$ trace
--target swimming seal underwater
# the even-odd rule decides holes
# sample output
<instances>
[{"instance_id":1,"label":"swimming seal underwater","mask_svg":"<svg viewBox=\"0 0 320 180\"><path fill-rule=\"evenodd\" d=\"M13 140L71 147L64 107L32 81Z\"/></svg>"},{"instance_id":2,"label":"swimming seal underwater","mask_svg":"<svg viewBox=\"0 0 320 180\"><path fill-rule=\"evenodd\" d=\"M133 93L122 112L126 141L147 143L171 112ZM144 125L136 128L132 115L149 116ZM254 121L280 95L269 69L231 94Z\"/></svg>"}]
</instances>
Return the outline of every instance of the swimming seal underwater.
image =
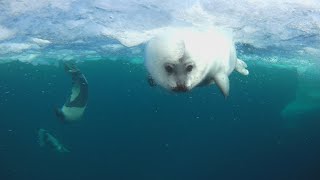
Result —
<instances>
[{"instance_id":1,"label":"swimming seal underwater","mask_svg":"<svg viewBox=\"0 0 320 180\"><path fill-rule=\"evenodd\" d=\"M65 103L62 108L56 108L55 111L56 116L64 122L72 122L80 120L82 117L86 108L88 99L88 83L85 76L82 74L80 70L76 67L74 63L66 62L64 64L65 71L72 76L72 88L70 97L69 97Z\"/></svg>"},{"instance_id":2,"label":"swimming seal underwater","mask_svg":"<svg viewBox=\"0 0 320 180\"><path fill-rule=\"evenodd\" d=\"M67 152L71 152L62 144L52 135L46 130L44 129L39 129L38 133L39 143L41 147L45 147L46 146L58 152L62 153Z\"/></svg>"},{"instance_id":3,"label":"swimming seal underwater","mask_svg":"<svg viewBox=\"0 0 320 180\"><path fill-rule=\"evenodd\" d=\"M145 54L145 65L149 74L148 81L151 86L157 84L171 91L178 92L187 92L196 87L205 86L213 84L216 84L226 98L229 94L229 75L235 70L243 75L248 75L249 73L245 62L237 58L236 53L235 45L231 35L220 30L212 29L203 30L192 28L177 28L159 34L149 41L146 47Z\"/></svg>"}]
</instances>

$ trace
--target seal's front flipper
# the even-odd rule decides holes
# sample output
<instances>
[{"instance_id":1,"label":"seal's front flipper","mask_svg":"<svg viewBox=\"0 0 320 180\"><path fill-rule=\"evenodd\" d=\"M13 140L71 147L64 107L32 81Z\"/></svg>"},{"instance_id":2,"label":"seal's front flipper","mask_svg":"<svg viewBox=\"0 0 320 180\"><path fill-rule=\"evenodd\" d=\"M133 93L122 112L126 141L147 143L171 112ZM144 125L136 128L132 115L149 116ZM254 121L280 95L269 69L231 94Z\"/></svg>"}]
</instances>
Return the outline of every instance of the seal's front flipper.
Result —
<instances>
[{"instance_id":1,"label":"seal's front flipper","mask_svg":"<svg viewBox=\"0 0 320 180\"><path fill-rule=\"evenodd\" d=\"M150 87L155 87L157 85L153 78L150 76L152 75L148 75L147 80Z\"/></svg>"},{"instance_id":2,"label":"seal's front flipper","mask_svg":"<svg viewBox=\"0 0 320 180\"><path fill-rule=\"evenodd\" d=\"M247 64L243 61L239 59L237 59L235 70L241 74L244 75L248 75L249 73L249 71L245 68L247 68Z\"/></svg>"},{"instance_id":3,"label":"seal's front flipper","mask_svg":"<svg viewBox=\"0 0 320 180\"><path fill-rule=\"evenodd\" d=\"M219 88L225 97L227 97L229 94L229 79L227 75L223 73L218 73L220 74L216 74L214 77L214 80L216 84Z\"/></svg>"}]
</instances>

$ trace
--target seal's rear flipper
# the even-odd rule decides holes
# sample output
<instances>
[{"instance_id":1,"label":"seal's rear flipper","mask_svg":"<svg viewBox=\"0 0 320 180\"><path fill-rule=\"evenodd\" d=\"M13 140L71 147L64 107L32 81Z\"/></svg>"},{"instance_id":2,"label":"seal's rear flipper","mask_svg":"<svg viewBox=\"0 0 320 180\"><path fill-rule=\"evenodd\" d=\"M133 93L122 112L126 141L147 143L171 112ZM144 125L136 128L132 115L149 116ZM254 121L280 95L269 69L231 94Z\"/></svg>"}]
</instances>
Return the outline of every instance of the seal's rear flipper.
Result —
<instances>
[{"instance_id":1,"label":"seal's rear flipper","mask_svg":"<svg viewBox=\"0 0 320 180\"><path fill-rule=\"evenodd\" d=\"M247 64L243 61L239 59L237 59L237 61L235 69L236 71L243 75L248 75L249 73L249 71L245 68L247 68Z\"/></svg>"},{"instance_id":2,"label":"seal's rear flipper","mask_svg":"<svg viewBox=\"0 0 320 180\"><path fill-rule=\"evenodd\" d=\"M59 152L68 153L71 151L65 147L62 147L61 151Z\"/></svg>"}]
</instances>

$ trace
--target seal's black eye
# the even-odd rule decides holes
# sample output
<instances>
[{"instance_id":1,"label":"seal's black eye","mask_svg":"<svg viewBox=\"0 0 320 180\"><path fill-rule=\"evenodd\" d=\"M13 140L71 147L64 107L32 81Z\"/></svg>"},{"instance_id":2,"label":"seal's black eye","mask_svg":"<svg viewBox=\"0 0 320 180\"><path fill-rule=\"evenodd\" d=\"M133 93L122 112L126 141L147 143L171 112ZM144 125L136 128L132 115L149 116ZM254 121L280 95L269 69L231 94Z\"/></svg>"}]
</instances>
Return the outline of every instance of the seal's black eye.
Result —
<instances>
[{"instance_id":1,"label":"seal's black eye","mask_svg":"<svg viewBox=\"0 0 320 180\"><path fill-rule=\"evenodd\" d=\"M193 70L194 66L192 65L187 65L186 70L187 72L191 72Z\"/></svg>"},{"instance_id":2,"label":"seal's black eye","mask_svg":"<svg viewBox=\"0 0 320 180\"><path fill-rule=\"evenodd\" d=\"M173 73L173 65L167 64L165 66L165 71L166 69L167 73Z\"/></svg>"}]
</instances>

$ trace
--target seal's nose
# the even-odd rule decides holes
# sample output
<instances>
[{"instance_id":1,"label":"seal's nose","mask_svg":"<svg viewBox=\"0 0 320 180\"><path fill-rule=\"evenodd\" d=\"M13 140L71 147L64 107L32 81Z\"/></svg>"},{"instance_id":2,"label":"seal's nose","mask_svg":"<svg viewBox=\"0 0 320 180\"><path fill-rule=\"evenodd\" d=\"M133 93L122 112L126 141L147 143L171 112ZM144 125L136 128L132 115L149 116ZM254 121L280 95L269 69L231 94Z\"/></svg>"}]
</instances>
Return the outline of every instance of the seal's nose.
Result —
<instances>
[{"instance_id":1,"label":"seal's nose","mask_svg":"<svg viewBox=\"0 0 320 180\"><path fill-rule=\"evenodd\" d=\"M178 92L187 92L188 90L187 86L183 84L177 84L177 86L173 88L173 91Z\"/></svg>"}]
</instances>

